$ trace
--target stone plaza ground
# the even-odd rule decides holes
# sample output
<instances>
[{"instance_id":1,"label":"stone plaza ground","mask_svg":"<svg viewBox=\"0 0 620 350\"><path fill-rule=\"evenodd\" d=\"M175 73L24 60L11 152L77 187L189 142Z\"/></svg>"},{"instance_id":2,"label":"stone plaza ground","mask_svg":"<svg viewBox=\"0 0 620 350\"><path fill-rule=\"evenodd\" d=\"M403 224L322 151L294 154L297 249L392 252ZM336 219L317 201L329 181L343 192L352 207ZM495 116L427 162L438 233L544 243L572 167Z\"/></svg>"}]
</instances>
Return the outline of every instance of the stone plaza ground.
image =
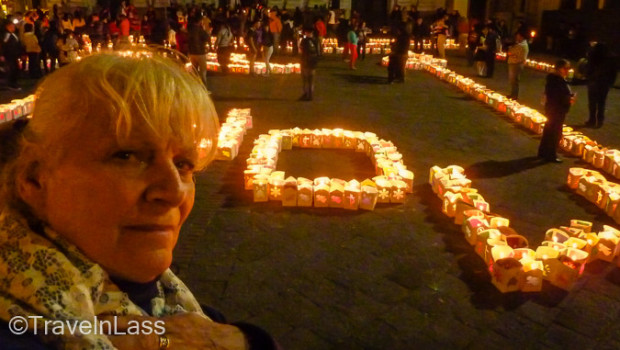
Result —
<instances>
[{"instance_id":1,"label":"stone plaza ground","mask_svg":"<svg viewBox=\"0 0 620 350\"><path fill-rule=\"evenodd\" d=\"M512 227L535 247L540 244L547 229L569 224L570 219L592 220L599 231L603 224L619 227L603 211L568 189L565 184L569 167L589 165L567 156L562 164L540 163L535 157L540 139L457 89L423 71L408 71L404 84L387 85L386 69L378 65L379 56L367 56L354 72L337 56L325 56L318 68L314 102L300 102L301 79L298 75L262 77L210 75L208 85L221 120L230 108L251 108L254 122L235 161L216 161L197 177L196 205L183 230L175 252L174 268L202 303L218 308L230 319L249 321L267 329L288 350L368 349L620 349L620 267L598 261L587 265L583 276L569 293L546 284L541 293L500 293L493 287L485 264L466 241L459 227L441 213L441 204L428 184L429 169L434 166L460 165L491 206L492 211L510 219ZM341 128L372 132L394 143L415 175L414 191L403 205L378 205L373 212L310 208L283 208L278 202L252 203L252 192L243 190L243 170L254 139L271 129L295 128ZM295 150L282 152L278 168L294 176L354 178L362 179L373 175L371 160L352 151ZM607 122L602 129L581 129L587 135L605 145L617 148L620 128L620 90L613 88L608 99ZM523 73L521 88L522 103L539 109L545 74L528 69ZM579 129L587 118L586 86L572 86L579 96L565 123ZM473 78L501 93L508 94L506 65L499 62L494 79ZM449 56L448 67L468 76L474 73L461 57Z\"/></svg>"},{"instance_id":2,"label":"stone plaza ground","mask_svg":"<svg viewBox=\"0 0 620 350\"><path fill-rule=\"evenodd\" d=\"M465 240L458 226L440 212L440 202L427 184L430 166L462 165L469 177L491 205L491 210L509 218L516 231L528 238L531 246L539 246L547 229L568 224L573 217L593 221L597 229L613 222L604 212L569 190L564 184L570 166L587 166L574 158L566 158L563 164L545 164L534 160L540 139L451 86L422 71L408 71L405 84L386 85L386 68L378 66L379 56L368 56L353 72L336 56L326 56L317 71L315 101L300 103L301 79L297 76L250 77L246 76L209 76L209 88L221 118L231 108L251 108L255 127L247 133L238 158L231 162L215 161L198 180L197 203L179 242L175 257L179 273L202 301L221 309L229 318L249 320L266 328L288 349L620 349L620 268L602 262L588 264L583 277L569 293L546 284L541 294L499 293L491 283L486 266ZM374 132L381 137L393 141L416 176L413 191L405 205L377 206L374 212L305 208L284 208L278 203L253 203L251 191L243 191L243 169L254 139L263 132L297 126L303 128L342 128ZM294 176L357 178L373 175L370 161L352 152L348 155L326 150L302 150L282 151L278 168ZM606 145L617 147L620 125L619 89L610 91L607 124L601 129L583 129L584 133ZM527 69L522 77L522 103L539 109L545 74ZM567 124L579 127L587 118L586 86L575 86L579 99L567 118ZM507 66L499 62L495 79L479 79L496 91L507 93ZM449 67L462 74L474 74L462 58L449 57Z\"/></svg>"}]
</instances>

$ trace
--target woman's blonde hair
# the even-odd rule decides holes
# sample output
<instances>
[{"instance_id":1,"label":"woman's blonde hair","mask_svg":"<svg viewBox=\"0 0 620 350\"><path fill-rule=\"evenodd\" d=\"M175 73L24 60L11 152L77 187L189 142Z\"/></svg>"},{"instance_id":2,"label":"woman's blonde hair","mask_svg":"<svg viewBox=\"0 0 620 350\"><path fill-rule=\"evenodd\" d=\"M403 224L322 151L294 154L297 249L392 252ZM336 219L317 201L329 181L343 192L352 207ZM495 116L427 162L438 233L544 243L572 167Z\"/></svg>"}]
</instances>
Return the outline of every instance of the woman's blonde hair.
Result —
<instances>
[{"instance_id":1,"label":"woman's blonde hair","mask_svg":"<svg viewBox=\"0 0 620 350\"><path fill-rule=\"evenodd\" d=\"M18 149L17 155L0 164L0 209L7 205L19 204L16 186L16 176L32 167L42 159L51 160L58 159L71 145L67 143L69 133L79 132L81 124L92 122L94 118L109 118L109 124L119 141L129 138L133 125L144 125L158 137L177 141L184 145L193 146L197 154L196 170L202 170L214 158L219 127L216 111L203 84L198 77L187 72L175 62L150 52L141 51L126 55L115 53L96 54L62 68L44 80L37 90L32 118L15 141Z\"/></svg>"}]
</instances>

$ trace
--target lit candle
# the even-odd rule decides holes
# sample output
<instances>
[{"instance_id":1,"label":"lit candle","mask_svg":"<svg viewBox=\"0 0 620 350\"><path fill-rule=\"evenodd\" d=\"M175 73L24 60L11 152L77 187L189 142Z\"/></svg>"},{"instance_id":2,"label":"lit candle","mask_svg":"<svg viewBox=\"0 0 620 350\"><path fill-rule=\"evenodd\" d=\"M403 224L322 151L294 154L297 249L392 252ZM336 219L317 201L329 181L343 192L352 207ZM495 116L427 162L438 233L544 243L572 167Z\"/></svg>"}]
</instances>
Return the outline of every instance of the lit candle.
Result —
<instances>
[{"instance_id":1,"label":"lit candle","mask_svg":"<svg viewBox=\"0 0 620 350\"><path fill-rule=\"evenodd\" d=\"M494 245L491 249L491 254L493 258L494 262L505 258L513 257L513 250L511 247L504 245Z\"/></svg>"},{"instance_id":2,"label":"lit candle","mask_svg":"<svg viewBox=\"0 0 620 350\"><path fill-rule=\"evenodd\" d=\"M542 260L553 259L558 257L560 252L557 250L551 247L545 246L538 246L536 250L536 257L535 255L536 260Z\"/></svg>"},{"instance_id":3,"label":"lit candle","mask_svg":"<svg viewBox=\"0 0 620 350\"><path fill-rule=\"evenodd\" d=\"M569 239L564 242L565 246L574 249L584 249L588 243L587 241L574 237L570 237Z\"/></svg>"}]
</instances>

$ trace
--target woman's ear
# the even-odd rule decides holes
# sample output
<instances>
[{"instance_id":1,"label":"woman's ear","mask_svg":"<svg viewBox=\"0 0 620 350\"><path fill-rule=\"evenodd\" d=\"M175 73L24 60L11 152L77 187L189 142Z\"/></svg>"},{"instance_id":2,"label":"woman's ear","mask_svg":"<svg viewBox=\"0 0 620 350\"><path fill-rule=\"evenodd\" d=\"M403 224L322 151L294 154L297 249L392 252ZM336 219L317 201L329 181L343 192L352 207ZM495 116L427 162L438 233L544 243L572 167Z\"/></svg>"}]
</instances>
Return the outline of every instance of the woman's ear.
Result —
<instances>
[{"instance_id":1,"label":"woman's ear","mask_svg":"<svg viewBox=\"0 0 620 350\"><path fill-rule=\"evenodd\" d=\"M32 208L37 216L41 215L44 211L46 203L46 195L45 178L42 174L42 166L40 162L36 161L29 164L18 172L16 179L16 184L19 197Z\"/></svg>"}]
</instances>

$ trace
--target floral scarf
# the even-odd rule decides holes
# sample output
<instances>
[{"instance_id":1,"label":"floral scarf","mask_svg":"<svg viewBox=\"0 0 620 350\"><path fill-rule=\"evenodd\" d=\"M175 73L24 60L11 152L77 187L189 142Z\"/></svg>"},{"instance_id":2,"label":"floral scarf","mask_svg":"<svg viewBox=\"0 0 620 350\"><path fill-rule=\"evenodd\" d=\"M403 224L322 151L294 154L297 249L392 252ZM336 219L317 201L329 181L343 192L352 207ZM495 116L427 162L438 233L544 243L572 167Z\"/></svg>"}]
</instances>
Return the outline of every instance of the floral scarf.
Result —
<instances>
[{"instance_id":1,"label":"floral scarf","mask_svg":"<svg viewBox=\"0 0 620 350\"><path fill-rule=\"evenodd\" d=\"M71 334L66 329L63 335L43 335L45 320L84 321L92 322L98 315L147 315L144 311L134 304L111 280L102 267L87 258L77 248L49 228L45 228L43 235L33 231L22 216L9 210L0 213L0 319L8 323L14 316L21 316L28 319L28 331L33 332L36 322L37 334L47 343L63 349L111 349L115 348L105 335L97 334ZM157 297L152 299L152 316L159 317L185 312L197 312L204 315L197 301L181 280L168 269L161 276L157 283L159 292Z\"/></svg>"}]
</instances>

